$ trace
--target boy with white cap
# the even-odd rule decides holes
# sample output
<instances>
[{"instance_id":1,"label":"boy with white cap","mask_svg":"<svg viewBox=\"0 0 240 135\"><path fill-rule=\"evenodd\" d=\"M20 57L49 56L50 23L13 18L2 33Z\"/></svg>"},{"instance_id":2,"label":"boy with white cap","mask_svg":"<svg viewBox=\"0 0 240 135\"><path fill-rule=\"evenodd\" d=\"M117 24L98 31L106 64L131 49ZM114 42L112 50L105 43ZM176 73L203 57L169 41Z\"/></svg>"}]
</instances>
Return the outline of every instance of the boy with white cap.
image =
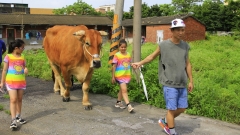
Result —
<instances>
[{"instance_id":1,"label":"boy with white cap","mask_svg":"<svg viewBox=\"0 0 240 135\"><path fill-rule=\"evenodd\" d=\"M159 81L163 86L164 94L164 98L166 103L167 113L165 118L159 120L159 124L164 130L167 134L172 135L177 135L175 128L175 123L174 119L182 113L183 113L188 106L188 101L187 96L189 91L190 93L193 89L192 68L189 60L188 53L190 48L188 44L184 41L182 39L185 33L185 25L183 20L179 19L175 19L171 21L171 25L170 29L172 33L172 37L169 39L161 42L155 51L140 62L132 63L133 68L137 68L143 65L152 61L158 56L160 56L159 63Z\"/></svg>"}]
</instances>

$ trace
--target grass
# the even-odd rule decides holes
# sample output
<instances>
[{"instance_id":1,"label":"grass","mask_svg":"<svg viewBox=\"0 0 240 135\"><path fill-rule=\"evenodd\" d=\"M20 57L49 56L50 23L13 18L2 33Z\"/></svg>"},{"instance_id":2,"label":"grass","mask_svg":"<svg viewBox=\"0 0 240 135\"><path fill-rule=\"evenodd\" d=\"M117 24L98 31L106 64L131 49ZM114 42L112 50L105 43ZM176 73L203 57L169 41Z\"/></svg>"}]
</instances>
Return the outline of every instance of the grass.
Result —
<instances>
[{"instance_id":1,"label":"grass","mask_svg":"<svg viewBox=\"0 0 240 135\"><path fill-rule=\"evenodd\" d=\"M192 65L192 69L195 89L188 95L189 101L189 107L186 112L187 114L203 116L233 123L240 124L240 92L239 85L240 72L239 68L240 64L239 57L240 59L240 42L231 37L225 36L227 37L209 36L208 34L208 40L198 41L189 43L191 48L189 54L190 60ZM165 108L165 104L163 96L162 87L158 81L158 58L150 63L145 65L142 69L149 96L149 100L146 101L141 84L138 84L135 78L135 75L132 71L132 80L128 86L129 96L131 101L152 105L161 108ZM110 66L108 63L108 58L110 43L104 45L103 49L102 66L100 69L95 70L91 81L90 92L106 94L116 98L119 88L117 85L112 85L110 81L111 75ZM46 80L51 80L51 69L47 61L46 55L42 49L36 50L26 51L25 54L29 71L29 75L35 77ZM141 59L145 58L155 50L157 46L156 44L146 43L141 48ZM133 44L128 44L128 52L132 52Z\"/></svg>"},{"instance_id":2,"label":"grass","mask_svg":"<svg viewBox=\"0 0 240 135\"><path fill-rule=\"evenodd\" d=\"M4 106L0 104L0 111L3 111L4 107Z\"/></svg>"}]
</instances>

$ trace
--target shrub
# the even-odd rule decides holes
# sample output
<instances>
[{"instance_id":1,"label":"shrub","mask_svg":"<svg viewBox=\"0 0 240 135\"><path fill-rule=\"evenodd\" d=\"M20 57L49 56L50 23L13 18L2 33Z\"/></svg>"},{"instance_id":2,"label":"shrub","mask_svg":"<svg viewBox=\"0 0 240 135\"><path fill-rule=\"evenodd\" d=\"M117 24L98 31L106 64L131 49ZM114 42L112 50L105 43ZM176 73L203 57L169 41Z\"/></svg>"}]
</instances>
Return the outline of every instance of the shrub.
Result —
<instances>
[{"instance_id":1,"label":"shrub","mask_svg":"<svg viewBox=\"0 0 240 135\"><path fill-rule=\"evenodd\" d=\"M189 107L186 112L189 114L209 117L235 123L240 124L240 103L239 105L240 97L239 83L240 73L239 68L240 62L239 60L240 56L240 43L234 40L234 38L229 36L209 36L209 40L193 42L189 43L191 48L189 56L192 66L194 82L195 87L192 93L189 93ZM162 86L158 83L158 58L150 63L143 66L142 71L147 88L149 100L146 101L141 83L137 83L134 72L132 72L132 80L128 86L130 100L137 102L151 105L162 108L165 108L165 104L163 96ZM106 94L116 98L120 86L111 84L111 73L108 61L109 48L110 44L106 44L103 48L104 55L102 58L102 67L94 71L91 82L90 91L96 93ZM42 49L35 51L27 51L26 54L27 62L29 70L29 75L47 80L51 80L51 69L47 61L46 55ZM141 46L142 53L141 54L142 59L153 52L157 46L156 44L146 43ZM128 45L128 52L132 52L132 45Z\"/></svg>"},{"instance_id":2,"label":"shrub","mask_svg":"<svg viewBox=\"0 0 240 135\"><path fill-rule=\"evenodd\" d=\"M3 105L0 104L0 111L3 111L4 108Z\"/></svg>"},{"instance_id":3,"label":"shrub","mask_svg":"<svg viewBox=\"0 0 240 135\"><path fill-rule=\"evenodd\" d=\"M8 94L4 94L3 98L4 97L6 99L10 99L10 96Z\"/></svg>"},{"instance_id":4,"label":"shrub","mask_svg":"<svg viewBox=\"0 0 240 135\"><path fill-rule=\"evenodd\" d=\"M10 110L5 110L5 113L9 115L11 115L11 114Z\"/></svg>"}]
</instances>

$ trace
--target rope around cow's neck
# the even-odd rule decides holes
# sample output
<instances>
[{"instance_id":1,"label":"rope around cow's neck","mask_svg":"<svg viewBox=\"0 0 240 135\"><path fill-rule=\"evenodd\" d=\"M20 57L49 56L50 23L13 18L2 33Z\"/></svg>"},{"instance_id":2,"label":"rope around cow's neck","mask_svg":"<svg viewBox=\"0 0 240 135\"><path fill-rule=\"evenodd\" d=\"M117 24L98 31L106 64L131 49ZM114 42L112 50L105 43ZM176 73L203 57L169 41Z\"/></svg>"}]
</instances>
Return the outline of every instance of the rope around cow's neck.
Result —
<instances>
[{"instance_id":1,"label":"rope around cow's neck","mask_svg":"<svg viewBox=\"0 0 240 135\"><path fill-rule=\"evenodd\" d=\"M84 42L84 46L83 46L87 53L93 58L101 58L103 55L101 48L100 50L100 55L96 54L93 55L87 50L86 45ZM87 58L84 50L84 54L87 60Z\"/></svg>"}]
</instances>

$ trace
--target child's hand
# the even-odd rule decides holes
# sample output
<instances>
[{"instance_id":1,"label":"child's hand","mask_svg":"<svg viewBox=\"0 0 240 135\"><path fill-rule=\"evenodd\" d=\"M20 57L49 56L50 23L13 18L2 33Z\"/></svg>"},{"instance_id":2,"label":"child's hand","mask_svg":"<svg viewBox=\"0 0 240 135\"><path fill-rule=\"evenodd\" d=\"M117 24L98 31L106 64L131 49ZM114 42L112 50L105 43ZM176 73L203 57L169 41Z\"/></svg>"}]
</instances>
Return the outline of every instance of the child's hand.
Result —
<instances>
[{"instance_id":1,"label":"child's hand","mask_svg":"<svg viewBox=\"0 0 240 135\"><path fill-rule=\"evenodd\" d=\"M28 69L26 67L24 70L24 74L28 75L26 74L28 74Z\"/></svg>"},{"instance_id":2,"label":"child's hand","mask_svg":"<svg viewBox=\"0 0 240 135\"><path fill-rule=\"evenodd\" d=\"M2 82L0 85L0 92L4 93L3 86Z\"/></svg>"},{"instance_id":3,"label":"child's hand","mask_svg":"<svg viewBox=\"0 0 240 135\"><path fill-rule=\"evenodd\" d=\"M115 77L112 77L112 84L116 83Z\"/></svg>"}]
</instances>

